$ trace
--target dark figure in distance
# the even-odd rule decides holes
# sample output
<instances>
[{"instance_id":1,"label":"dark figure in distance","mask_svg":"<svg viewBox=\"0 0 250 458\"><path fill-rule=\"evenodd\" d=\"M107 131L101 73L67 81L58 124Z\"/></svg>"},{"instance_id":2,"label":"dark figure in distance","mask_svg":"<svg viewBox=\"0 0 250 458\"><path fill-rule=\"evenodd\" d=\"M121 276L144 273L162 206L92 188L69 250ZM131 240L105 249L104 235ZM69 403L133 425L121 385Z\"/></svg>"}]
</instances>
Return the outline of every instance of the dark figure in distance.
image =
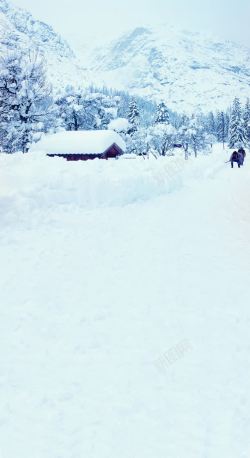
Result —
<instances>
[{"instance_id":1,"label":"dark figure in distance","mask_svg":"<svg viewBox=\"0 0 250 458\"><path fill-rule=\"evenodd\" d=\"M238 168L240 168L242 164L242 161L244 161L242 154L237 152L238 151L234 151L231 156L230 160L231 164L231 168L235 167L234 166L234 162L236 162L238 164Z\"/></svg>"},{"instance_id":2,"label":"dark figure in distance","mask_svg":"<svg viewBox=\"0 0 250 458\"><path fill-rule=\"evenodd\" d=\"M244 163L245 157L246 157L246 153L243 147L240 147L238 150L238 154L241 155L242 155L243 161L242 159L242 163L241 165L245 164Z\"/></svg>"}]
</instances>

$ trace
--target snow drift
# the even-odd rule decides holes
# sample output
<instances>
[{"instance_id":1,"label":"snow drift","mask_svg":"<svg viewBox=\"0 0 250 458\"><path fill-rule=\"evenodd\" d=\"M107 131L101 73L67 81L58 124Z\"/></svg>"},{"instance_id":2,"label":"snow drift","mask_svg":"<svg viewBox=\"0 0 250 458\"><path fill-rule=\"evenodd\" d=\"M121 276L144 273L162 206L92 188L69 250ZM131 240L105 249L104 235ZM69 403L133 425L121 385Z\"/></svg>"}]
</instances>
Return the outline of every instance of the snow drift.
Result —
<instances>
[{"instance_id":1,"label":"snow drift","mask_svg":"<svg viewBox=\"0 0 250 458\"><path fill-rule=\"evenodd\" d=\"M185 162L181 157L146 160L136 159L75 164L34 154L6 156L0 154L0 270L0 311L1 359L0 384L1 436L0 457L37 458L167 458L246 458L250 457L249 336L249 282L250 234L249 201L250 165L247 159L242 170L223 164L224 156L221 149L214 154Z\"/></svg>"},{"instance_id":2,"label":"snow drift","mask_svg":"<svg viewBox=\"0 0 250 458\"><path fill-rule=\"evenodd\" d=\"M55 208L59 206L68 207L76 206L82 208L91 209L99 207L122 206L138 201L144 201L163 194L173 192L188 184L191 180L212 176L217 171L224 167L224 156L220 149L218 154L201 155L198 159L190 158L187 162L179 151L177 156L160 158L157 160L153 157L145 159L139 157L126 155L118 160L110 160L106 161L98 160L85 162L69 163L60 158L49 158L43 153L35 153L10 155L0 154L0 212L9 218L17 218L24 214L44 208L46 210Z\"/></svg>"}]
</instances>

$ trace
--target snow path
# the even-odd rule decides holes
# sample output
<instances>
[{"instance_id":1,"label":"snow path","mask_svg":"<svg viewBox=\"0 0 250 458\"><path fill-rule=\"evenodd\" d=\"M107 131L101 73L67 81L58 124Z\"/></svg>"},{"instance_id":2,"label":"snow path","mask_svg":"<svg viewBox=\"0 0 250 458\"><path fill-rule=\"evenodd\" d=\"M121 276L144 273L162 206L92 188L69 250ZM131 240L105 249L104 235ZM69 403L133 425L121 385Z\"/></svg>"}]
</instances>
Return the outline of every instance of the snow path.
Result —
<instances>
[{"instance_id":1,"label":"snow path","mask_svg":"<svg viewBox=\"0 0 250 458\"><path fill-rule=\"evenodd\" d=\"M67 210L48 215L40 225L9 225L5 231L1 230L0 329L1 340L0 395L0 456L4 458L84 458L185 458L250 458L250 401L249 388L250 366L249 310L250 282L250 219L249 208L250 162L242 170L219 167L215 176L189 183L177 192L123 207Z\"/></svg>"}]
</instances>

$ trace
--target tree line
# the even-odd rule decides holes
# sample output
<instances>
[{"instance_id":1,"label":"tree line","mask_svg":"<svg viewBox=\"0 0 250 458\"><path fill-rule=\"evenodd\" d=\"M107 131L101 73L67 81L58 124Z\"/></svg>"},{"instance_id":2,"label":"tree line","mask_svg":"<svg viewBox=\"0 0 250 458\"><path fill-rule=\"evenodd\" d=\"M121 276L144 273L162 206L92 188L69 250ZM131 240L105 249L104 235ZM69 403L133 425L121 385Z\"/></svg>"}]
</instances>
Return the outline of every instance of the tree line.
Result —
<instances>
[{"instance_id":1,"label":"tree line","mask_svg":"<svg viewBox=\"0 0 250 458\"><path fill-rule=\"evenodd\" d=\"M158 104L139 97L131 97L128 93L105 88L75 88L68 86L55 95L47 80L45 63L38 53L32 52L25 55L20 51L14 51L1 59L0 82L0 151L11 153L18 151L28 152L31 143L39 139L43 133L55 132L61 129L68 130L84 130L107 129L111 121L117 118L126 118L128 122L127 127L119 130L127 145L128 152L144 155L150 153L157 157L173 154L174 148L183 147L186 160L192 152L196 157L199 152L209 152L213 143L220 142L234 148L239 145L250 146L250 103L248 98L244 108L236 97L230 109L205 115L201 112L189 115L174 112L169 109L166 102L162 101Z\"/></svg>"}]
</instances>

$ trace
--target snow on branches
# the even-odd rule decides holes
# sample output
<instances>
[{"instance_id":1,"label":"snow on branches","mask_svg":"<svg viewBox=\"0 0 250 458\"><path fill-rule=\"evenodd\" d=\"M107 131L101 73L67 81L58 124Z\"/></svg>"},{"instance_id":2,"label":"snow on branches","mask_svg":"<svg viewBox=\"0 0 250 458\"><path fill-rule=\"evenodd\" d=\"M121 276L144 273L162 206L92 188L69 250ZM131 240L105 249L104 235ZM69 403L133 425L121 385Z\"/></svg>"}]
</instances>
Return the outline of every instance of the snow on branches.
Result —
<instances>
[{"instance_id":1,"label":"snow on branches","mask_svg":"<svg viewBox=\"0 0 250 458\"><path fill-rule=\"evenodd\" d=\"M1 149L7 152L13 152L19 150L27 152L33 139L33 135L39 131L44 130L44 123L45 119L49 114L50 107L52 103L50 86L47 84L45 64L38 54L30 52L26 55L19 51L15 51L6 56L1 58L0 83L0 139Z\"/></svg>"}]
</instances>

